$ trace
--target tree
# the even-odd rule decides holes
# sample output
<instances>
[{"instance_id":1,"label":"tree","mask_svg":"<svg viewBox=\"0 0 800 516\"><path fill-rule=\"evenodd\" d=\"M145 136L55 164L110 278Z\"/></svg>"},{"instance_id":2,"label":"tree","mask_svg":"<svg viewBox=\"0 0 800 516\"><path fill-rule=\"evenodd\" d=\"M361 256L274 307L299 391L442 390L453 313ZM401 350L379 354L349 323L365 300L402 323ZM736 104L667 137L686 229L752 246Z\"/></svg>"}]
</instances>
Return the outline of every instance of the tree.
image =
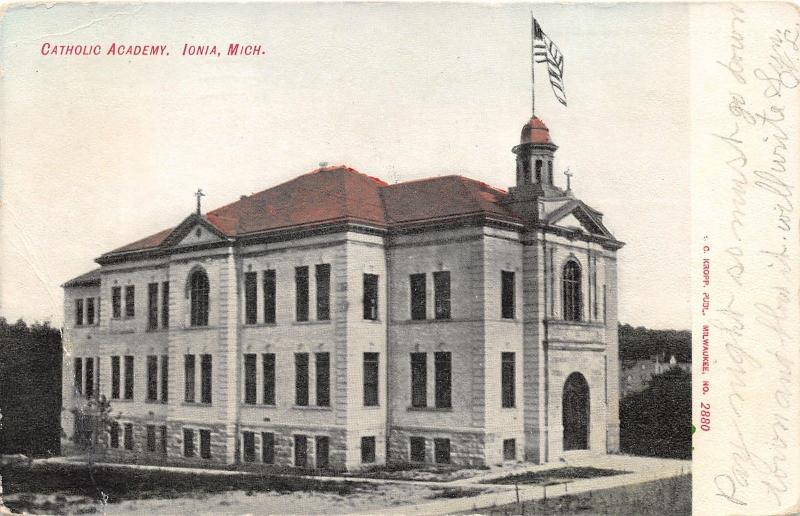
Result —
<instances>
[{"instance_id":1,"label":"tree","mask_svg":"<svg viewBox=\"0 0 800 516\"><path fill-rule=\"evenodd\" d=\"M647 359L654 355L665 355L668 360L673 354L678 362L691 362L691 332L687 330L656 330L643 327L633 327L628 324L619 324L619 347L620 359L625 360Z\"/></svg>"},{"instance_id":2,"label":"tree","mask_svg":"<svg viewBox=\"0 0 800 516\"><path fill-rule=\"evenodd\" d=\"M691 457L691 373L678 368L674 368L653 377L650 384L644 391L632 394L623 399L620 404L620 440L621 448L624 452L639 455L686 459Z\"/></svg>"},{"instance_id":3,"label":"tree","mask_svg":"<svg viewBox=\"0 0 800 516\"><path fill-rule=\"evenodd\" d=\"M86 451L88 464L93 465L97 454L108 445L100 439L111 432L115 421L111 414L111 404L103 394L98 398L89 398L80 405L71 409L76 422L76 430L72 440Z\"/></svg>"},{"instance_id":4,"label":"tree","mask_svg":"<svg viewBox=\"0 0 800 516\"><path fill-rule=\"evenodd\" d=\"M60 453L60 437L62 353L60 330L50 327L48 323L28 325L21 319L10 325L5 318L0 317L0 409L3 414L3 430L0 434L0 454L23 453L30 456L41 456L56 455Z\"/></svg>"}]
</instances>

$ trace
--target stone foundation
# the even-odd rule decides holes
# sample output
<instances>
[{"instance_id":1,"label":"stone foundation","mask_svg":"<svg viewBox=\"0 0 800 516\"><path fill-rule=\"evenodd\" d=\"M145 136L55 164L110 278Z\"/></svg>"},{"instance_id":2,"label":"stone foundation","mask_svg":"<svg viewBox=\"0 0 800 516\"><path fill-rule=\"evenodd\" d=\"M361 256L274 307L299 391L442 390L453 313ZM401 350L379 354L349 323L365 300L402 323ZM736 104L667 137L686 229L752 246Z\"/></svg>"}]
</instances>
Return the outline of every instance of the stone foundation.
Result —
<instances>
[{"instance_id":1,"label":"stone foundation","mask_svg":"<svg viewBox=\"0 0 800 516\"><path fill-rule=\"evenodd\" d=\"M389 463L400 463L411 462L410 455L410 437L421 437L425 439L425 463L435 464L434 439L443 438L450 440L450 464L461 466L486 466L485 443L485 435L481 432L448 432L444 430L420 430L395 428L390 431L389 446Z\"/></svg>"},{"instance_id":2,"label":"stone foundation","mask_svg":"<svg viewBox=\"0 0 800 516\"><path fill-rule=\"evenodd\" d=\"M303 435L307 437L306 468L318 468L316 457L316 436L325 436L329 438L328 470L342 471L346 470L346 431L339 429L332 429L323 431L309 429L285 427L266 427L244 426L240 429L242 433L246 431L255 433L255 461L247 464L254 465L264 465L262 461L262 432L270 432L274 434L274 466L294 467L294 449L295 435ZM240 459L243 463L243 438L240 432Z\"/></svg>"}]
</instances>

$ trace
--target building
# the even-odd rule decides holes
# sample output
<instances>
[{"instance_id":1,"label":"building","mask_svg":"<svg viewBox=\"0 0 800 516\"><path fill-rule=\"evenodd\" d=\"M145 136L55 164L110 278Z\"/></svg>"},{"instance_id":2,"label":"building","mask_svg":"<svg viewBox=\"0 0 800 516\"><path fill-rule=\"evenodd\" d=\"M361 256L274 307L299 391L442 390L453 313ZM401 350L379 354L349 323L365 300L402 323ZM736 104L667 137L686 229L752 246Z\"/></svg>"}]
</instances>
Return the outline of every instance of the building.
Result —
<instances>
[{"instance_id":1,"label":"building","mask_svg":"<svg viewBox=\"0 0 800 516\"><path fill-rule=\"evenodd\" d=\"M353 470L387 462L489 465L509 460L550 461L571 450L616 451L618 446L617 250L623 245L603 226L601 214L553 182L555 146L544 123L535 117L524 125L516 153L516 184L507 192L461 176L445 176L391 185L343 166L324 167L202 215L199 207L176 226L99 256L100 268L65 283L64 430L88 438L78 407L100 393L110 399L117 422L104 440L113 459L210 465L246 462Z\"/></svg>"},{"instance_id":2,"label":"building","mask_svg":"<svg viewBox=\"0 0 800 516\"><path fill-rule=\"evenodd\" d=\"M666 357L666 353L659 355L653 355L648 359L624 360L620 360L620 370L619 377L621 398L624 398L630 394L640 392L646 389L654 376L661 374L673 368L679 368L687 372L691 372L691 362L678 362L673 354L667 361Z\"/></svg>"}]
</instances>

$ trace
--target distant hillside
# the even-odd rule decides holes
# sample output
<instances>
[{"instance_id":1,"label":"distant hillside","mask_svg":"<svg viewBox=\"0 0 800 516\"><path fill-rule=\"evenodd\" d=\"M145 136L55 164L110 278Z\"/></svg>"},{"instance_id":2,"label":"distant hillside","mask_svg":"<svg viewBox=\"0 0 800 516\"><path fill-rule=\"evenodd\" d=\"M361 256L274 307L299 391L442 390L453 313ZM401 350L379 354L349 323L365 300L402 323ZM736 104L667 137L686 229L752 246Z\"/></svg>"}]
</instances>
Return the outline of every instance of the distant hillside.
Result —
<instances>
[{"instance_id":1,"label":"distant hillside","mask_svg":"<svg viewBox=\"0 0 800 516\"><path fill-rule=\"evenodd\" d=\"M646 359L657 354L666 354L667 360L670 355L675 355L677 362L691 362L691 332L687 330L654 330L641 327L633 327L628 324L619 324L619 355L622 360Z\"/></svg>"}]
</instances>

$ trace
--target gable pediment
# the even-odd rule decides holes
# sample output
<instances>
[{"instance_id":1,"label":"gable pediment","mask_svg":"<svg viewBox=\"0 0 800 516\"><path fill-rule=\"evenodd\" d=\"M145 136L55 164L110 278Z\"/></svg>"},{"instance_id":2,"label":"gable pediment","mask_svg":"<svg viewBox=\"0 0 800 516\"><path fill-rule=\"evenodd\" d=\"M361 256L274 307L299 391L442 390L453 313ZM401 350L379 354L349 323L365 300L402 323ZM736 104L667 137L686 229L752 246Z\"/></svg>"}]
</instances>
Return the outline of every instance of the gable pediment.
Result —
<instances>
[{"instance_id":1,"label":"gable pediment","mask_svg":"<svg viewBox=\"0 0 800 516\"><path fill-rule=\"evenodd\" d=\"M588 208L585 204L576 200L563 205L552 212L547 218L547 222L551 225L573 231L579 231L586 234L599 236L607 238L614 238L610 232L602 223L599 214Z\"/></svg>"},{"instance_id":2,"label":"gable pediment","mask_svg":"<svg viewBox=\"0 0 800 516\"><path fill-rule=\"evenodd\" d=\"M222 242L229 238L206 219L199 215L194 214L188 217L165 238L161 245L162 248L168 248L190 246L213 243Z\"/></svg>"}]
</instances>

